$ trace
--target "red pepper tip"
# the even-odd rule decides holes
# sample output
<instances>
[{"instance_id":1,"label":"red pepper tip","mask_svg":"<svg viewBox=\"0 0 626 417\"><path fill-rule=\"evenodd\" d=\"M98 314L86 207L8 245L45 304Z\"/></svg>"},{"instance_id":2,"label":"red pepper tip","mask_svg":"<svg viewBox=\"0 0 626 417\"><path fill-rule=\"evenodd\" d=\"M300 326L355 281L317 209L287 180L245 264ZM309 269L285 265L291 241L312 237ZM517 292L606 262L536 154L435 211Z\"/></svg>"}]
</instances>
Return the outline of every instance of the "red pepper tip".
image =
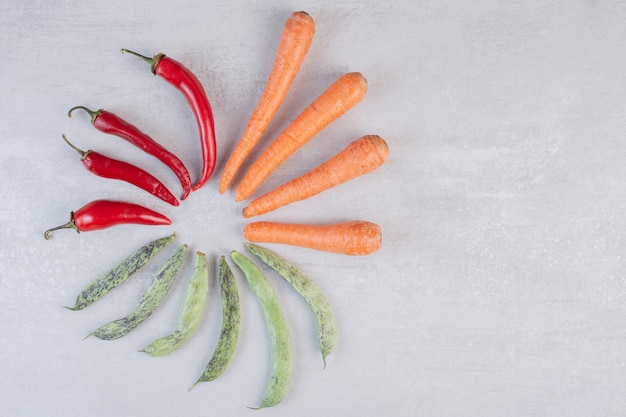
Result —
<instances>
[{"instance_id":1,"label":"red pepper tip","mask_svg":"<svg viewBox=\"0 0 626 417\"><path fill-rule=\"evenodd\" d=\"M192 186L192 187L191 191L194 192L198 190L204 186L206 182L207 181L201 181Z\"/></svg>"}]
</instances>

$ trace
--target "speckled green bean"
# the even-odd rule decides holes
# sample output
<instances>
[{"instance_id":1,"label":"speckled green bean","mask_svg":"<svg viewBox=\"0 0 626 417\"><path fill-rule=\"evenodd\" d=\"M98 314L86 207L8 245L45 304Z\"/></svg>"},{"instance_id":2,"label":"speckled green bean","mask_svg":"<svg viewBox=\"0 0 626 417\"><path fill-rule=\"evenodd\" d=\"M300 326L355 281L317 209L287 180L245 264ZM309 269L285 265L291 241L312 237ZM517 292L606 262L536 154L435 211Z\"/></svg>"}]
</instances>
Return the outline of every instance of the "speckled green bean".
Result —
<instances>
[{"instance_id":1,"label":"speckled green bean","mask_svg":"<svg viewBox=\"0 0 626 417\"><path fill-rule=\"evenodd\" d=\"M338 331L333 311L328 301L315 282L300 269L282 257L270 250L255 244L249 243L245 245L249 251L255 255L284 278L307 303L317 320L318 335L324 366L326 366L326 356L334 351L337 343Z\"/></svg>"},{"instance_id":2,"label":"speckled green bean","mask_svg":"<svg viewBox=\"0 0 626 417\"><path fill-rule=\"evenodd\" d=\"M189 339L196 329L202 316L206 302L209 286L209 277L207 259L206 255L201 252L197 252L195 267L194 271L188 285L185 299L183 303L183 308L176 328L170 335L157 339L141 351L146 353L151 356L156 357L164 356L178 349Z\"/></svg>"},{"instance_id":3,"label":"speckled green bean","mask_svg":"<svg viewBox=\"0 0 626 417\"><path fill-rule=\"evenodd\" d=\"M103 325L85 337L94 336L104 340L112 340L117 339L127 334L148 318L158 308L168 292L179 273L181 267L187 250L187 245L183 244L176 251L164 264L157 274L155 275L150 284L144 293L137 307L130 315Z\"/></svg>"},{"instance_id":4,"label":"speckled green bean","mask_svg":"<svg viewBox=\"0 0 626 417\"><path fill-rule=\"evenodd\" d=\"M230 256L243 272L253 292L259 301L263 309L272 345L273 372L260 405L256 409L275 406L283 399L287 392L292 372L293 362L290 334L277 297L272 285L252 261L240 253L233 250Z\"/></svg>"},{"instance_id":5,"label":"speckled green bean","mask_svg":"<svg viewBox=\"0 0 626 417\"><path fill-rule=\"evenodd\" d=\"M221 291L222 311L222 325L219 340L212 357L206 365L202 374L198 380L191 386L190 390L199 383L212 381L219 377L227 368L233 356L237 344L240 326L240 305L239 294L236 280L224 256L221 256L219 262L219 282Z\"/></svg>"},{"instance_id":6,"label":"speckled green bean","mask_svg":"<svg viewBox=\"0 0 626 417\"><path fill-rule=\"evenodd\" d=\"M134 252L117 265L101 275L80 292L73 307L64 307L73 311L81 310L88 306L102 297L111 290L125 281L134 273L146 264L164 248L175 240L176 234L172 235L155 240L143 246Z\"/></svg>"}]
</instances>

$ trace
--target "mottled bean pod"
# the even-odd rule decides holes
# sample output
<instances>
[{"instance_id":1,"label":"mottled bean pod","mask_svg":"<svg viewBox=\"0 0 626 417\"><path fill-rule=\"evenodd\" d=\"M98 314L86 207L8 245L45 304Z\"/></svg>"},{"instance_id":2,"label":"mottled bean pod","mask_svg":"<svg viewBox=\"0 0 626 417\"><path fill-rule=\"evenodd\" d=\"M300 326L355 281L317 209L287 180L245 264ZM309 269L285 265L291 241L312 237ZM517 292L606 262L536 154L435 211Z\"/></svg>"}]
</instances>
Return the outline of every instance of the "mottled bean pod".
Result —
<instances>
[{"instance_id":1,"label":"mottled bean pod","mask_svg":"<svg viewBox=\"0 0 626 417\"><path fill-rule=\"evenodd\" d=\"M64 307L74 311L83 309L99 299L126 280L134 273L146 264L164 248L175 240L176 234L172 235L155 240L143 246L134 252L113 268L102 274L78 294L74 307Z\"/></svg>"},{"instance_id":2,"label":"mottled bean pod","mask_svg":"<svg viewBox=\"0 0 626 417\"><path fill-rule=\"evenodd\" d=\"M104 340L112 340L117 339L127 334L148 318L158 308L168 292L179 273L181 267L187 250L187 245L182 244L176 251L164 264L157 274L153 278L150 284L144 293L136 309L129 315L125 317L106 324L98 328L85 337L94 336Z\"/></svg>"},{"instance_id":3,"label":"mottled bean pod","mask_svg":"<svg viewBox=\"0 0 626 417\"><path fill-rule=\"evenodd\" d=\"M205 254L201 252L197 252L195 267L194 271L188 285L182 311L180 315L177 327L170 335L157 339L141 351L146 353L151 356L157 357L166 355L178 349L189 339L196 329L202 316L206 302L209 286L209 277L207 259Z\"/></svg>"},{"instance_id":4,"label":"mottled bean pod","mask_svg":"<svg viewBox=\"0 0 626 417\"><path fill-rule=\"evenodd\" d=\"M233 356L237 343L240 325L240 304L238 288L235 278L224 256L221 256L219 262L219 282L221 291L222 311L222 326L218 343L215 349L212 357L207 364L201 376L192 386L190 390L200 382L204 382L213 381L223 373L228 366Z\"/></svg>"},{"instance_id":5,"label":"mottled bean pod","mask_svg":"<svg viewBox=\"0 0 626 417\"><path fill-rule=\"evenodd\" d=\"M272 375L261 402L257 409L274 406L278 404L286 395L292 372L293 362L290 334L277 297L273 288L268 280L252 261L240 253L233 250L230 256L243 272L253 292L259 301L263 309L272 345L273 371Z\"/></svg>"},{"instance_id":6,"label":"mottled bean pod","mask_svg":"<svg viewBox=\"0 0 626 417\"><path fill-rule=\"evenodd\" d=\"M327 299L313 280L297 267L271 250L262 247L254 244L249 243L245 245L249 251L258 257L287 281L306 302L315 316L317 321L319 342L324 364L326 367L326 356L334 351L337 341L337 327L333 311Z\"/></svg>"}]
</instances>

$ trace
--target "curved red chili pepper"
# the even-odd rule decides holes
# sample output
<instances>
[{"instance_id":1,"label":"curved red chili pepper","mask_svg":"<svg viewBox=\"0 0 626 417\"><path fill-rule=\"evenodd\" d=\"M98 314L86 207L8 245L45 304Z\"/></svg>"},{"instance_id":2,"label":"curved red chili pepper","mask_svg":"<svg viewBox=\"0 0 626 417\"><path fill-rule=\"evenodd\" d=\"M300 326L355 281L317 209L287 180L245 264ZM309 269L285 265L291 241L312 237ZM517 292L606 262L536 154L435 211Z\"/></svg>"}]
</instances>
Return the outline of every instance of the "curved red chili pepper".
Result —
<instances>
[{"instance_id":1,"label":"curved red chili pepper","mask_svg":"<svg viewBox=\"0 0 626 417\"><path fill-rule=\"evenodd\" d=\"M105 178L122 180L138 187L150 193L164 201L174 206L179 206L179 202L166 187L163 183L149 173L142 169L126 162L114 159L92 150L84 151L74 145L67 139L65 135L61 136L69 146L78 152L81 156L81 160L87 170L98 176Z\"/></svg>"},{"instance_id":2,"label":"curved red chili pepper","mask_svg":"<svg viewBox=\"0 0 626 417\"><path fill-rule=\"evenodd\" d=\"M184 200L189 194L191 190L191 180L188 170L180 159L149 136L141 131L135 126L129 123L112 113L101 109L93 111L83 106L76 106L69 110L68 115L70 118L73 111L77 109L81 109L86 111L90 115L91 121L95 128L102 132L115 135L124 139L143 150L145 152L155 157L171 169L178 178L183 188L183 194L180 200Z\"/></svg>"},{"instance_id":3,"label":"curved red chili pepper","mask_svg":"<svg viewBox=\"0 0 626 417\"><path fill-rule=\"evenodd\" d=\"M51 232L58 229L73 228L77 233L98 230L108 228L116 225L123 224L162 225L170 225L171 221L168 217L140 205L117 201L103 200L96 200L89 203L77 210L71 213L69 222L63 225L49 229L43 234L46 239L51 239Z\"/></svg>"},{"instance_id":4,"label":"curved red chili pepper","mask_svg":"<svg viewBox=\"0 0 626 417\"><path fill-rule=\"evenodd\" d=\"M193 192L202 187L210 177L215 167L216 159L216 142L215 135L214 120L211 107L205 91L202 85L196 76L188 69L179 62L172 59L160 53L151 58L147 57L126 49L122 49L122 53L127 52L139 57L150 64L153 74L161 76L167 81L178 89L185 97L195 116L199 130L203 160L203 168L200 178L192 188Z\"/></svg>"}]
</instances>

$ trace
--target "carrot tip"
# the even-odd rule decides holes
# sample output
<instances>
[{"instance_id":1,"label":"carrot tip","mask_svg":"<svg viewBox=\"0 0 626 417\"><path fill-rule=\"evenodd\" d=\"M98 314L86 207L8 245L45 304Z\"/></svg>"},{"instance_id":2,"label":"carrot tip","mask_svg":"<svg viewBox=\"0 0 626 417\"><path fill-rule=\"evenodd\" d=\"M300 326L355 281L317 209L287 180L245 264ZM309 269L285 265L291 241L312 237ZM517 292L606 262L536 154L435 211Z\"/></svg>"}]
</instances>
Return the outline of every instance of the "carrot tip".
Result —
<instances>
[{"instance_id":1,"label":"carrot tip","mask_svg":"<svg viewBox=\"0 0 626 417\"><path fill-rule=\"evenodd\" d=\"M253 216L255 214L250 213L250 211L247 206L246 208L242 209L242 214L244 218L249 218Z\"/></svg>"}]
</instances>

